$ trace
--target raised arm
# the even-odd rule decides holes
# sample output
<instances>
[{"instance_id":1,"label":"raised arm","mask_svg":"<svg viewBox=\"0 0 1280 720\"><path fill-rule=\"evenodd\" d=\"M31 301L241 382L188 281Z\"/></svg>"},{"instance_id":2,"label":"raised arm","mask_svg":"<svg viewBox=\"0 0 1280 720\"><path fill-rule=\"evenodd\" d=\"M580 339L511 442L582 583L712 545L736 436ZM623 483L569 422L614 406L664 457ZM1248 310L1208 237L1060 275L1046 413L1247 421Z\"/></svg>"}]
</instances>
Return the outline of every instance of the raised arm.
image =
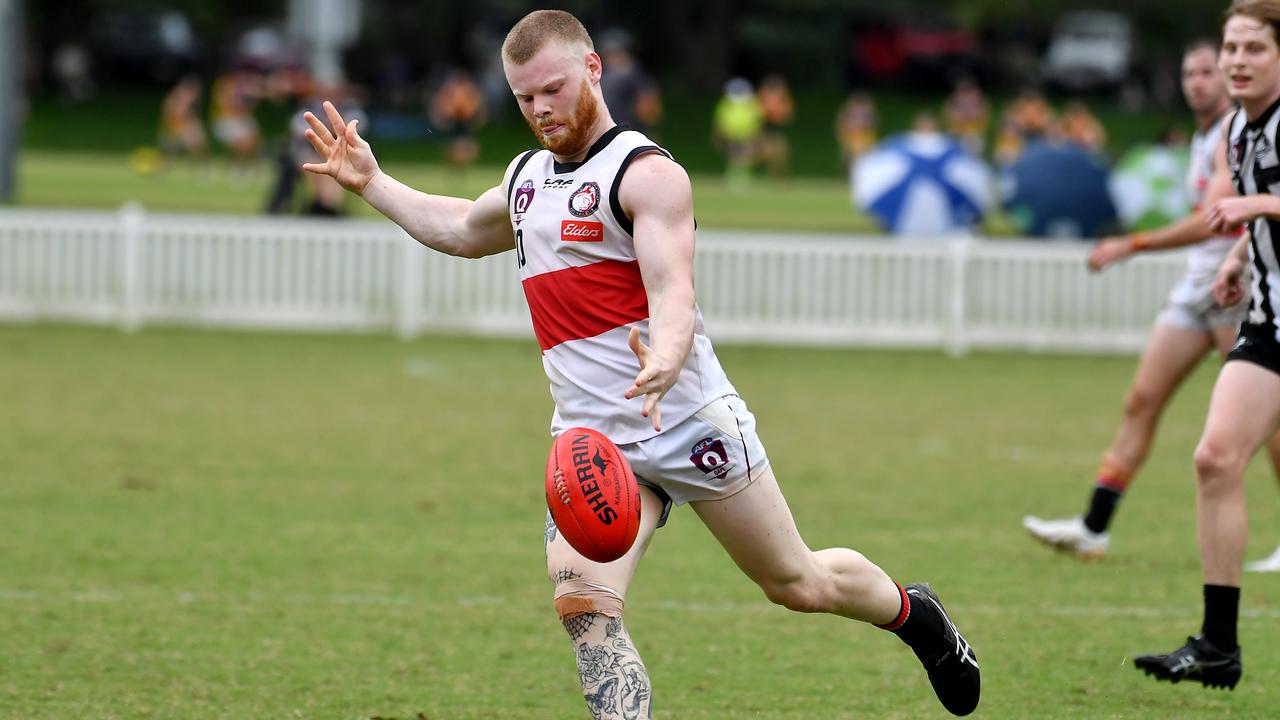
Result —
<instances>
[{"instance_id":1,"label":"raised arm","mask_svg":"<svg viewBox=\"0 0 1280 720\"><path fill-rule=\"evenodd\" d=\"M695 322L695 303L693 265L694 249L694 226L691 184L685 171L667 156L651 153L635 159L622 178L619 199L625 213L632 219L635 250L649 303L649 346L641 343L638 329L632 328L630 344L640 361L641 369L634 386L625 394L628 399L644 395L643 415L651 417L656 431L661 429L660 401L677 380L692 345Z\"/></svg>"},{"instance_id":2,"label":"raised arm","mask_svg":"<svg viewBox=\"0 0 1280 720\"><path fill-rule=\"evenodd\" d=\"M373 207L406 230L414 238L427 247L447 254L473 258L499 253L514 247L514 239L507 212L505 190L500 186L491 188L474 201L458 198L426 194L412 189L381 171L369 145L357 132L358 121L345 122L332 103L325 101L323 107L333 131L311 112L305 113L304 118L309 126L304 135L326 162L303 164L302 170L331 176L343 187L360 196Z\"/></svg>"}]
</instances>

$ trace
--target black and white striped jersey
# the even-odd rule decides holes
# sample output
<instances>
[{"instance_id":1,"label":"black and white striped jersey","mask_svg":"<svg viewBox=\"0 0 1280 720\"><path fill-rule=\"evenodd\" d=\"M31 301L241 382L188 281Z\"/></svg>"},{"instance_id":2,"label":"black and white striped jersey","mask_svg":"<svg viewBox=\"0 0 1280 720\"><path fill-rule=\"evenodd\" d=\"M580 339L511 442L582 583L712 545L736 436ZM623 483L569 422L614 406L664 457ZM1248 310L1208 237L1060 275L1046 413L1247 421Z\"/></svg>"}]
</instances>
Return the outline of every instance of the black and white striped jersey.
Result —
<instances>
[{"instance_id":1,"label":"black and white striped jersey","mask_svg":"<svg viewBox=\"0 0 1280 720\"><path fill-rule=\"evenodd\" d=\"M1277 127L1280 123L1279 100L1253 121L1248 121L1244 112L1239 109L1232 118L1228 138L1228 160L1237 192L1241 195L1267 194L1280 195L1280 156L1276 148ZM1280 327L1277 323L1277 311L1280 307L1280 262L1277 257L1276 242L1280 237L1280 221L1263 216L1249 222L1252 237L1250 247L1250 261L1253 267L1250 292L1250 306L1245 322L1254 325L1265 326L1270 334L1280 343Z\"/></svg>"}]
</instances>

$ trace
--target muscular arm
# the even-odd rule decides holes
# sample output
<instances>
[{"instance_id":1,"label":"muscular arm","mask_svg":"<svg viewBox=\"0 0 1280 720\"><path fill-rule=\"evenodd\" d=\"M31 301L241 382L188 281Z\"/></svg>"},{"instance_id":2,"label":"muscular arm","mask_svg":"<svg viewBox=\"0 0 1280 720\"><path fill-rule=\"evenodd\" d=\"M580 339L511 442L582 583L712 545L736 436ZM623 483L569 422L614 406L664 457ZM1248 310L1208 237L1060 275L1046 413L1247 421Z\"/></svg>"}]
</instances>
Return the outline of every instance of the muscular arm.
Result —
<instances>
[{"instance_id":1,"label":"muscular arm","mask_svg":"<svg viewBox=\"0 0 1280 720\"><path fill-rule=\"evenodd\" d=\"M431 195L415 190L380 172L367 185L362 196L370 205L403 228L417 241L434 250L461 257L476 258L503 252L514 247L514 239L507 212L505 190L499 186L491 188L474 201L451 197Z\"/></svg>"},{"instance_id":2,"label":"muscular arm","mask_svg":"<svg viewBox=\"0 0 1280 720\"><path fill-rule=\"evenodd\" d=\"M305 136L325 162L303 164L302 170L332 177L344 188L360 196L373 207L398 224L423 245L446 254L473 258L494 254L514 247L514 238L507 215L505 191L501 186L490 189L475 201L427 194L411 189L382 172L368 142L358 134L358 120L346 122L333 104L325 101L322 108L329 122L328 126L310 111L302 116L308 125Z\"/></svg>"},{"instance_id":3,"label":"muscular arm","mask_svg":"<svg viewBox=\"0 0 1280 720\"><path fill-rule=\"evenodd\" d=\"M644 415L653 415L655 429L660 429L659 401L675 383L692 345L695 320L695 303L693 265L694 247L694 227L691 186L688 176L678 164L661 154L651 153L635 159L623 177L618 195L625 213L632 218L635 249L649 304L650 346L643 346L633 330L632 345L641 361L642 371L626 397L645 396Z\"/></svg>"}]
</instances>

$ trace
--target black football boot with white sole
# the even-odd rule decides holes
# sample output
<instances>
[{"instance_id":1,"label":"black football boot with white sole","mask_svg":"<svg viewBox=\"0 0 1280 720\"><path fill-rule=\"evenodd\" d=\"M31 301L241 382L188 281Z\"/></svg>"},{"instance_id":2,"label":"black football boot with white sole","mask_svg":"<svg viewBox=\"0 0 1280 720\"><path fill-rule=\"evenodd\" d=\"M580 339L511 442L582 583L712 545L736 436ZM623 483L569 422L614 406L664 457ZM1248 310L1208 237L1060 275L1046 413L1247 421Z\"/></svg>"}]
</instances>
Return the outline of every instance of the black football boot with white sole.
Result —
<instances>
[{"instance_id":1,"label":"black football boot with white sole","mask_svg":"<svg viewBox=\"0 0 1280 720\"><path fill-rule=\"evenodd\" d=\"M1134 656L1134 666L1159 680L1177 683L1183 680L1198 682L1208 688L1234 689L1242 674L1241 650L1237 647L1233 652L1223 652L1202 636L1188 637L1185 645L1167 654L1147 654Z\"/></svg>"},{"instance_id":2,"label":"black football boot with white sole","mask_svg":"<svg viewBox=\"0 0 1280 720\"><path fill-rule=\"evenodd\" d=\"M965 639L959 632L942 605L937 595L927 583L914 583L903 588L910 599L910 613L918 615L926 615L929 624L936 632L909 644L926 670L933 689L943 706L954 715L964 716L973 712L979 703L980 693L980 672L976 654Z\"/></svg>"}]
</instances>

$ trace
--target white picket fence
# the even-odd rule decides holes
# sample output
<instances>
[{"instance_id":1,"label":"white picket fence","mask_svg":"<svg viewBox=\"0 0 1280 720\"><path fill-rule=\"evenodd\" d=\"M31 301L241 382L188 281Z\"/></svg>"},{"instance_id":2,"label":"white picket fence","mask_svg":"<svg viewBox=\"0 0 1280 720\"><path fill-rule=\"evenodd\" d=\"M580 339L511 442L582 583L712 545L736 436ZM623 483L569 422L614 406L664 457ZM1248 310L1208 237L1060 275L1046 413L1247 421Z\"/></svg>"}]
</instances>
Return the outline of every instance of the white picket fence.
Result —
<instances>
[{"instance_id":1,"label":"white picket fence","mask_svg":"<svg viewBox=\"0 0 1280 720\"><path fill-rule=\"evenodd\" d=\"M129 207L119 212L0 210L0 321L65 320L115 325L132 331L150 323L312 329L393 330L405 337L438 330L531 337L530 323L511 253L471 262L427 251L391 223L155 214ZM711 337L718 342L941 347L959 354L971 348L1086 351L1131 351L1140 347L1153 318L1186 262L1180 253L1144 256L1097 275L1085 271L1086 245L1003 240L904 244L880 238L832 237L779 233L699 232L697 293Z\"/></svg>"}]
</instances>

